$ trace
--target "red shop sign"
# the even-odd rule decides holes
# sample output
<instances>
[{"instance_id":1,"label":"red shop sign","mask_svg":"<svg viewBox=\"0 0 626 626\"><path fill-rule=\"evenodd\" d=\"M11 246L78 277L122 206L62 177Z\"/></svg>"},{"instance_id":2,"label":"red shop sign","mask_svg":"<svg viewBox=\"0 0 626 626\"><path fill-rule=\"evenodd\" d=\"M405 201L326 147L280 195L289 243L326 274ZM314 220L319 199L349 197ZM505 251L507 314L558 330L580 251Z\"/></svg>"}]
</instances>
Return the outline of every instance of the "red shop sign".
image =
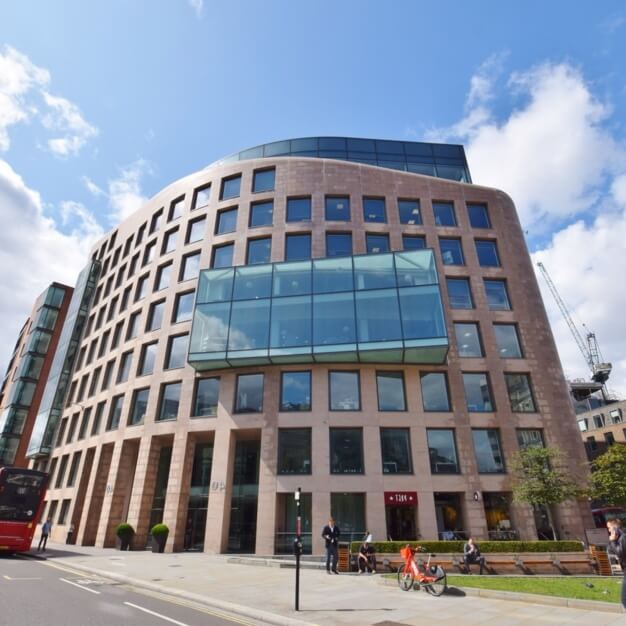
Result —
<instances>
[{"instance_id":1,"label":"red shop sign","mask_svg":"<svg viewBox=\"0 0 626 626\"><path fill-rule=\"evenodd\" d=\"M386 505L403 506L414 506L418 503L417 492L405 491L399 491L389 492L385 491L384 496Z\"/></svg>"}]
</instances>

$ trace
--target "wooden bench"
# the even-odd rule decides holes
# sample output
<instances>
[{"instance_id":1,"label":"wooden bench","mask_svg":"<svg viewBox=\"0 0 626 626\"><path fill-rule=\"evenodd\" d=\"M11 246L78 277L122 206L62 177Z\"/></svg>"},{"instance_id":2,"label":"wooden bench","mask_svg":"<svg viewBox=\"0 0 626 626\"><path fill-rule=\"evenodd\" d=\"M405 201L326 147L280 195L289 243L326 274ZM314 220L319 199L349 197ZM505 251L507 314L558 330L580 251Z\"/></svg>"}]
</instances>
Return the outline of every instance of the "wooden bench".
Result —
<instances>
[{"instance_id":1,"label":"wooden bench","mask_svg":"<svg viewBox=\"0 0 626 626\"><path fill-rule=\"evenodd\" d=\"M398 554L387 554L381 556L378 560L382 560L383 568L396 573L400 568L404 566L405 560ZM462 558L454 557L447 557L439 558L435 556L431 560L431 565L438 565L442 567L460 567L462 564ZM429 554L425 553L420 556L424 562L426 562Z\"/></svg>"}]
</instances>

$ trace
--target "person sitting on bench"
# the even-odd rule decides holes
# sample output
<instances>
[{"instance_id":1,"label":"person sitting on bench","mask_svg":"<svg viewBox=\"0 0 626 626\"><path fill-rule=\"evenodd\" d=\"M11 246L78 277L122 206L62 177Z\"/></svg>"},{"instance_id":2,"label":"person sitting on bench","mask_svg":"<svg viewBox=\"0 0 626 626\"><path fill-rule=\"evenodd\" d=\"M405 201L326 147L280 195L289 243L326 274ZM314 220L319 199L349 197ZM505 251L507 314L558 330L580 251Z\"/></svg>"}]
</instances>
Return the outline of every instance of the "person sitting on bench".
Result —
<instances>
[{"instance_id":1,"label":"person sitting on bench","mask_svg":"<svg viewBox=\"0 0 626 626\"><path fill-rule=\"evenodd\" d=\"M358 558L358 569L360 574L367 570L372 573L376 573L376 559L374 546L370 544L372 535L368 535L359 549Z\"/></svg>"},{"instance_id":2,"label":"person sitting on bench","mask_svg":"<svg viewBox=\"0 0 626 626\"><path fill-rule=\"evenodd\" d=\"M480 567L479 572L482 576L485 565L485 557L481 556L479 547L470 536L464 547L464 562L467 573L470 574L470 564L474 563L478 563Z\"/></svg>"}]
</instances>

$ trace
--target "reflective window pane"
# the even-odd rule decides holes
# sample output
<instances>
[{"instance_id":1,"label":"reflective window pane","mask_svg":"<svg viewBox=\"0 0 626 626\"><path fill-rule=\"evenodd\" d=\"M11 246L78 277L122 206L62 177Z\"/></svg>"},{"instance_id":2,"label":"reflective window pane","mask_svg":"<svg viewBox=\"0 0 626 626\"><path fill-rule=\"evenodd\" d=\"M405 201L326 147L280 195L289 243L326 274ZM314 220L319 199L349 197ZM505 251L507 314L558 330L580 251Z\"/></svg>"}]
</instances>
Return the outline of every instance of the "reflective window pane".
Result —
<instances>
[{"instance_id":1,"label":"reflective window pane","mask_svg":"<svg viewBox=\"0 0 626 626\"><path fill-rule=\"evenodd\" d=\"M197 219L189 223L186 242L191 243L199 241L203 239L206 225L206 218L200 218L202 219Z\"/></svg>"},{"instance_id":2,"label":"reflective window pane","mask_svg":"<svg viewBox=\"0 0 626 626\"><path fill-rule=\"evenodd\" d=\"M478 324L474 323L454 323L455 332L458 352L460 357L482 357L483 355Z\"/></svg>"},{"instance_id":3,"label":"reflective window pane","mask_svg":"<svg viewBox=\"0 0 626 626\"><path fill-rule=\"evenodd\" d=\"M268 238L254 239L248 241L247 254L247 265L269 263L271 256L271 237Z\"/></svg>"},{"instance_id":4,"label":"reflective window pane","mask_svg":"<svg viewBox=\"0 0 626 626\"><path fill-rule=\"evenodd\" d=\"M487 373L463 373L463 379L467 409L469 412L490 412L494 411L489 382Z\"/></svg>"},{"instance_id":5,"label":"reflective window pane","mask_svg":"<svg viewBox=\"0 0 626 626\"><path fill-rule=\"evenodd\" d=\"M306 371L304 372L282 372L281 385L281 394L280 411L311 411L311 372Z\"/></svg>"},{"instance_id":6,"label":"reflective window pane","mask_svg":"<svg viewBox=\"0 0 626 626\"><path fill-rule=\"evenodd\" d=\"M218 212L216 225L215 234L222 234L236 231L237 213L237 208L223 210Z\"/></svg>"},{"instance_id":7,"label":"reflective window pane","mask_svg":"<svg viewBox=\"0 0 626 626\"><path fill-rule=\"evenodd\" d=\"M446 281L448 293L449 304L452 309L473 309L473 302L470 285L470 282L468 278L451 278L447 277Z\"/></svg>"},{"instance_id":8,"label":"reflective window pane","mask_svg":"<svg viewBox=\"0 0 626 626\"><path fill-rule=\"evenodd\" d=\"M232 177L228 178L222 180L222 185L220 197L220 200L224 200L240 196L241 175L237 175Z\"/></svg>"},{"instance_id":9,"label":"reflective window pane","mask_svg":"<svg viewBox=\"0 0 626 626\"><path fill-rule=\"evenodd\" d=\"M377 290L356 292L357 326L358 342L394 341L402 339L399 310L396 290Z\"/></svg>"},{"instance_id":10,"label":"reflective window pane","mask_svg":"<svg viewBox=\"0 0 626 626\"><path fill-rule=\"evenodd\" d=\"M304 261L302 262L284 263L274 266L273 281L273 296L303 295L311 293L312 265L310 261Z\"/></svg>"},{"instance_id":11,"label":"reflective window pane","mask_svg":"<svg viewBox=\"0 0 626 626\"><path fill-rule=\"evenodd\" d=\"M375 254L390 252L389 236L385 234L366 234L366 248L368 254Z\"/></svg>"},{"instance_id":12,"label":"reflective window pane","mask_svg":"<svg viewBox=\"0 0 626 626\"><path fill-rule=\"evenodd\" d=\"M263 408L263 390L264 378L263 374L245 374L237 376L237 382L236 405L235 410L240 413L251 412L262 412Z\"/></svg>"},{"instance_id":13,"label":"reflective window pane","mask_svg":"<svg viewBox=\"0 0 626 626\"><path fill-rule=\"evenodd\" d=\"M134 392L131 409L129 417L129 425L136 425L142 423L144 420L146 413L149 396L149 388L139 389Z\"/></svg>"},{"instance_id":14,"label":"reflective window pane","mask_svg":"<svg viewBox=\"0 0 626 626\"><path fill-rule=\"evenodd\" d=\"M275 181L275 169L258 170L254 172L252 192L260 192L271 191L274 189Z\"/></svg>"},{"instance_id":15,"label":"reflective window pane","mask_svg":"<svg viewBox=\"0 0 626 626\"><path fill-rule=\"evenodd\" d=\"M210 197L211 185L209 184L197 189L196 188L194 201L192 210L193 210L207 206L209 203Z\"/></svg>"},{"instance_id":16,"label":"reflective window pane","mask_svg":"<svg viewBox=\"0 0 626 626\"><path fill-rule=\"evenodd\" d=\"M349 197L345 196L339 197L331 197L329 196L325 198L325 219L328 221L350 221L350 204Z\"/></svg>"},{"instance_id":17,"label":"reflective window pane","mask_svg":"<svg viewBox=\"0 0 626 626\"><path fill-rule=\"evenodd\" d=\"M359 372L337 371L330 371L329 375L330 409L336 411L356 411L360 410L360 395Z\"/></svg>"},{"instance_id":18,"label":"reflective window pane","mask_svg":"<svg viewBox=\"0 0 626 626\"><path fill-rule=\"evenodd\" d=\"M314 293L325 293L347 291L353 291L353 283L352 258L339 258L337 259L322 259L313 261L313 289Z\"/></svg>"},{"instance_id":19,"label":"reflective window pane","mask_svg":"<svg viewBox=\"0 0 626 626\"><path fill-rule=\"evenodd\" d=\"M354 265L356 288L358 290L376 289L396 287L396 280L394 268L394 260L392 255L382 255L380 256L358 256L353 259Z\"/></svg>"},{"instance_id":20,"label":"reflective window pane","mask_svg":"<svg viewBox=\"0 0 626 626\"><path fill-rule=\"evenodd\" d=\"M198 276L199 272L200 256L200 252L190 254L183 257L182 262L182 267L180 280L184 281L199 277Z\"/></svg>"},{"instance_id":21,"label":"reflective window pane","mask_svg":"<svg viewBox=\"0 0 626 626\"><path fill-rule=\"evenodd\" d=\"M313 341L315 345L337 345L356 342L355 312L354 305L354 297L352 293L339 293L337 294L315 295L313 306L313 317L314 337Z\"/></svg>"},{"instance_id":22,"label":"reflective window pane","mask_svg":"<svg viewBox=\"0 0 626 626\"><path fill-rule=\"evenodd\" d=\"M501 449L499 434L497 430L493 429L472 429L475 454L479 473L504 473L504 461Z\"/></svg>"},{"instance_id":23,"label":"reflective window pane","mask_svg":"<svg viewBox=\"0 0 626 626\"><path fill-rule=\"evenodd\" d=\"M427 437L431 471L434 474L452 474L459 473L459 467L454 434L453 429L427 429Z\"/></svg>"},{"instance_id":24,"label":"reflective window pane","mask_svg":"<svg viewBox=\"0 0 626 626\"><path fill-rule=\"evenodd\" d=\"M404 339L418 339L438 337L443 337L447 335L443 311L438 286L433 286L419 287L400 289L399 294ZM388 305L390 312L394 307L390 300Z\"/></svg>"},{"instance_id":25,"label":"reflective window pane","mask_svg":"<svg viewBox=\"0 0 626 626\"><path fill-rule=\"evenodd\" d=\"M169 287L170 283L173 264L171 262L159 267L157 271L157 275L155 283L155 290L159 291Z\"/></svg>"},{"instance_id":26,"label":"reflective window pane","mask_svg":"<svg viewBox=\"0 0 626 626\"><path fill-rule=\"evenodd\" d=\"M363 205L364 221L367 222L386 223L386 215L385 202L384 198L363 198Z\"/></svg>"},{"instance_id":27,"label":"reflective window pane","mask_svg":"<svg viewBox=\"0 0 626 626\"><path fill-rule=\"evenodd\" d=\"M182 216L184 209L184 197L172 202L169 213L169 221L171 221L179 218Z\"/></svg>"},{"instance_id":28,"label":"reflective window pane","mask_svg":"<svg viewBox=\"0 0 626 626\"><path fill-rule=\"evenodd\" d=\"M188 339L188 334L171 337L169 343L166 362L165 369L173 369L185 367L187 353Z\"/></svg>"},{"instance_id":29,"label":"reflective window pane","mask_svg":"<svg viewBox=\"0 0 626 626\"><path fill-rule=\"evenodd\" d=\"M235 281L234 286L233 299L237 300L267 298L271 297L272 275L272 267L268 265L261 266L237 267L235 270Z\"/></svg>"},{"instance_id":30,"label":"reflective window pane","mask_svg":"<svg viewBox=\"0 0 626 626\"><path fill-rule=\"evenodd\" d=\"M250 301L235 301L232 305L228 346L228 351L259 349L268 347L268 339L270 304L270 300L254 300Z\"/></svg>"},{"instance_id":31,"label":"reflective window pane","mask_svg":"<svg viewBox=\"0 0 626 626\"><path fill-rule=\"evenodd\" d=\"M198 292L198 303L206 303L216 301L221 301L230 300L233 286L233 280L234 270L229 268L224 270L205 272L200 273Z\"/></svg>"},{"instance_id":32,"label":"reflective window pane","mask_svg":"<svg viewBox=\"0 0 626 626\"><path fill-rule=\"evenodd\" d=\"M194 353L207 352L222 352L226 350L226 343L227 339L231 304L228 302L223 303L205 304L196 306L196 312L192 332L190 352Z\"/></svg>"},{"instance_id":33,"label":"reflective window pane","mask_svg":"<svg viewBox=\"0 0 626 626\"><path fill-rule=\"evenodd\" d=\"M300 474L311 474L311 428L280 428L278 432L278 462L277 473L281 475Z\"/></svg>"},{"instance_id":34,"label":"reflective window pane","mask_svg":"<svg viewBox=\"0 0 626 626\"><path fill-rule=\"evenodd\" d=\"M270 348L281 348L311 345L311 295L272 299L271 317Z\"/></svg>"},{"instance_id":35,"label":"reflective window pane","mask_svg":"<svg viewBox=\"0 0 626 626\"><path fill-rule=\"evenodd\" d=\"M522 358L522 353L516 326L515 324L494 324L493 328L495 334L496 342L499 354L502 358Z\"/></svg>"},{"instance_id":36,"label":"reflective window pane","mask_svg":"<svg viewBox=\"0 0 626 626\"><path fill-rule=\"evenodd\" d=\"M219 394L220 378L202 378L197 381L195 399L193 409L193 416L198 417L215 416L217 413L217 409Z\"/></svg>"},{"instance_id":37,"label":"reflective window pane","mask_svg":"<svg viewBox=\"0 0 626 626\"><path fill-rule=\"evenodd\" d=\"M426 241L424 236L412 235L402 235L403 249L407 251L425 249L426 247Z\"/></svg>"},{"instance_id":38,"label":"reflective window pane","mask_svg":"<svg viewBox=\"0 0 626 626\"><path fill-rule=\"evenodd\" d=\"M273 201L265 201L267 202L252 203L250 210L250 220L249 227L271 226L273 222Z\"/></svg>"},{"instance_id":39,"label":"reflective window pane","mask_svg":"<svg viewBox=\"0 0 626 626\"><path fill-rule=\"evenodd\" d=\"M404 386L404 377L402 372L378 372L376 375L378 402L378 411L406 411L406 404Z\"/></svg>"},{"instance_id":40,"label":"reflective window pane","mask_svg":"<svg viewBox=\"0 0 626 626\"><path fill-rule=\"evenodd\" d=\"M122 394L115 396L112 400L108 417L106 430L113 430L118 428L121 416L122 409L124 396L125 395Z\"/></svg>"},{"instance_id":41,"label":"reflective window pane","mask_svg":"<svg viewBox=\"0 0 626 626\"><path fill-rule=\"evenodd\" d=\"M172 420L177 419L178 415L179 406L182 383L178 382L162 384L159 412L158 411L157 421Z\"/></svg>"},{"instance_id":42,"label":"reflective window pane","mask_svg":"<svg viewBox=\"0 0 626 626\"><path fill-rule=\"evenodd\" d=\"M176 249L178 234L178 228L177 228L166 233L164 238L162 250L162 254L166 254L175 250Z\"/></svg>"},{"instance_id":43,"label":"reflective window pane","mask_svg":"<svg viewBox=\"0 0 626 626\"><path fill-rule=\"evenodd\" d=\"M450 410L446 377L445 373L439 372L425 373L420 376L421 387L423 406L425 411L442 411L446 412Z\"/></svg>"},{"instance_id":44,"label":"reflective window pane","mask_svg":"<svg viewBox=\"0 0 626 626\"><path fill-rule=\"evenodd\" d=\"M183 293L176 296L174 311L173 322L176 323L192 320L194 297L194 292L189 292L187 293Z\"/></svg>"},{"instance_id":45,"label":"reflective window pane","mask_svg":"<svg viewBox=\"0 0 626 626\"><path fill-rule=\"evenodd\" d=\"M310 259L311 257L311 234L286 234L285 257L285 261L296 261Z\"/></svg>"},{"instance_id":46,"label":"reflective window pane","mask_svg":"<svg viewBox=\"0 0 626 626\"><path fill-rule=\"evenodd\" d=\"M348 256L352 255L352 237L350 233L326 233L326 257L344 256Z\"/></svg>"},{"instance_id":47,"label":"reflective window pane","mask_svg":"<svg viewBox=\"0 0 626 626\"><path fill-rule=\"evenodd\" d=\"M161 301L152 304L149 310L148 321L146 329L147 332L153 331L161 328L162 324L163 317L165 305L165 301Z\"/></svg>"},{"instance_id":48,"label":"reflective window pane","mask_svg":"<svg viewBox=\"0 0 626 626\"><path fill-rule=\"evenodd\" d=\"M443 265L464 265L464 258L462 249L461 240L457 239L450 239L440 238L439 242Z\"/></svg>"},{"instance_id":49,"label":"reflective window pane","mask_svg":"<svg viewBox=\"0 0 626 626\"><path fill-rule=\"evenodd\" d=\"M363 461L363 450L362 429L358 428L330 428L330 468L331 474L361 474L364 472Z\"/></svg>"},{"instance_id":50,"label":"reflective window pane","mask_svg":"<svg viewBox=\"0 0 626 626\"><path fill-rule=\"evenodd\" d=\"M476 250L480 266L485 267L499 267L500 263L497 249L496 242L491 240L475 240Z\"/></svg>"},{"instance_id":51,"label":"reflective window pane","mask_svg":"<svg viewBox=\"0 0 626 626\"><path fill-rule=\"evenodd\" d=\"M413 251L406 253L395 253L395 264L398 286L409 286L432 285L438 283L438 278L434 258L430 251L426 251L422 253Z\"/></svg>"},{"instance_id":52,"label":"reflective window pane","mask_svg":"<svg viewBox=\"0 0 626 626\"><path fill-rule=\"evenodd\" d=\"M433 212L436 226L451 226L453 227L457 225L453 203L443 202L433 202Z\"/></svg>"},{"instance_id":53,"label":"reflective window pane","mask_svg":"<svg viewBox=\"0 0 626 626\"><path fill-rule=\"evenodd\" d=\"M485 279L484 282L488 305L491 310L510 310L511 308L505 281L501 280Z\"/></svg>"},{"instance_id":54,"label":"reflective window pane","mask_svg":"<svg viewBox=\"0 0 626 626\"><path fill-rule=\"evenodd\" d=\"M538 429L517 429L517 439L519 448L522 450L532 447L544 447L544 443L542 430Z\"/></svg>"},{"instance_id":55,"label":"reflective window pane","mask_svg":"<svg viewBox=\"0 0 626 626\"><path fill-rule=\"evenodd\" d=\"M529 374L504 374L512 412L536 412L536 408L531 388L530 379Z\"/></svg>"},{"instance_id":56,"label":"reflective window pane","mask_svg":"<svg viewBox=\"0 0 626 626\"><path fill-rule=\"evenodd\" d=\"M156 358L157 342L153 342L143 346L140 359L140 365L139 367L138 376L148 375L153 373Z\"/></svg>"},{"instance_id":57,"label":"reflective window pane","mask_svg":"<svg viewBox=\"0 0 626 626\"><path fill-rule=\"evenodd\" d=\"M412 465L410 441L410 430L407 428L380 428L383 474L412 474Z\"/></svg>"},{"instance_id":58,"label":"reflective window pane","mask_svg":"<svg viewBox=\"0 0 626 626\"><path fill-rule=\"evenodd\" d=\"M418 225L422 223L419 200L398 200L398 206L400 221L401 224Z\"/></svg>"},{"instance_id":59,"label":"reflective window pane","mask_svg":"<svg viewBox=\"0 0 626 626\"><path fill-rule=\"evenodd\" d=\"M486 206L481 204L468 204L467 208L470 224L474 228L491 228L491 224Z\"/></svg>"},{"instance_id":60,"label":"reflective window pane","mask_svg":"<svg viewBox=\"0 0 626 626\"><path fill-rule=\"evenodd\" d=\"M287 204L286 221L288 222L311 221L311 197L305 197L303 198L287 198Z\"/></svg>"}]
</instances>

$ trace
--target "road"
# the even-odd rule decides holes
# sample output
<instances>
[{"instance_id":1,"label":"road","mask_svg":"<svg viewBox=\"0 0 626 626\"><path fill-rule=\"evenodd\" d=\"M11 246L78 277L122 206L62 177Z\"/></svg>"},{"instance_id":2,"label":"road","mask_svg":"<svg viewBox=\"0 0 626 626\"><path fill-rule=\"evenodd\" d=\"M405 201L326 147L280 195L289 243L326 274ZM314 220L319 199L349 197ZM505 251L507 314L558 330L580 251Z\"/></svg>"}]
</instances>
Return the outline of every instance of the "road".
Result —
<instances>
[{"instance_id":1,"label":"road","mask_svg":"<svg viewBox=\"0 0 626 626\"><path fill-rule=\"evenodd\" d=\"M235 624L255 626L261 623L244 618L228 615L179 598L171 598L155 592L134 588L116 581L96 576L91 576L55 561L44 561L15 556L0 558L0 626L60 625L65 626L164 626L171 624L182 626L231 626Z\"/></svg>"}]
</instances>

